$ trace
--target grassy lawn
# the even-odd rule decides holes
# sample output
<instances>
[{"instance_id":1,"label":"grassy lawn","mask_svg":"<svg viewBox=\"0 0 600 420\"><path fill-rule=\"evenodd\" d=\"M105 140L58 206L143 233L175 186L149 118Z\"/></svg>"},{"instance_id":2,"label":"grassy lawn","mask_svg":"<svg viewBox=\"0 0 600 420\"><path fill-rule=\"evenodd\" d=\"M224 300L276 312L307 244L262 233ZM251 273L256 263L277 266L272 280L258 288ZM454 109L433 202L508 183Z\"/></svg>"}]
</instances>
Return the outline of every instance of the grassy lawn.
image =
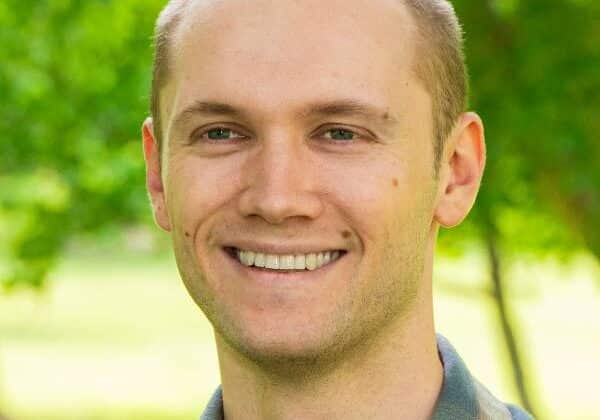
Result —
<instances>
[{"instance_id":1,"label":"grassy lawn","mask_svg":"<svg viewBox=\"0 0 600 420\"><path fill-rule=\"evenodd\" d=\"M125 419L196 419L219 380L211 327L189 297L179 278L172 258L127 255L69 257L54 273L48 291L39 295L29 292L0 298L0 408L16 420ZM523 343L539 401L546 419L600 419L596 386L600 373L600 293L590 261L566 269L550 263L538 266L517 266L511 275L515 284L511 292L511 302L522 327L518 334ZM496 333L496 316L482 276L485 269L480 259L474 257L458 263L440 259L435 276L437 329L452 341L477 377L502 399L516 401L502 340Z\"/></svg>"}]
</instances>

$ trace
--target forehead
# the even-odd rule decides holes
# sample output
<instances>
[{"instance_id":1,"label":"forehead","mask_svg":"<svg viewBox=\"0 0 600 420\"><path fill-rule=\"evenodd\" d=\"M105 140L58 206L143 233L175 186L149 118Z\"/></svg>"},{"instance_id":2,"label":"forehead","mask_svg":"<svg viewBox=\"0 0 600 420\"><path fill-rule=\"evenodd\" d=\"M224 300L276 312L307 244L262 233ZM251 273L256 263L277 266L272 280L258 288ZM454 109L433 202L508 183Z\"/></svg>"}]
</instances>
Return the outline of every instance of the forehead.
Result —
<instances>
[{"instance_id":1,"label":"forehead","mask_svg":"<svg viewBox=\"0 0 600 420\"><path fill-rule=\"evenodd\" d=\"M189 3L172 41L172 75L168 86L174 100L170 106L177 108L198 98L213 99L235 98L240 104L251 103L257 107L279 109L283 106L313 100L315 95L335 98L340 96L351 97L385 105L393 94L397 99L407 93L400 87L412 85L417 80L412 73L412 63L415 52L414 35L416 29L411 15L399 0L211 0L196 0Z\"/></svg>"}]
</instances>

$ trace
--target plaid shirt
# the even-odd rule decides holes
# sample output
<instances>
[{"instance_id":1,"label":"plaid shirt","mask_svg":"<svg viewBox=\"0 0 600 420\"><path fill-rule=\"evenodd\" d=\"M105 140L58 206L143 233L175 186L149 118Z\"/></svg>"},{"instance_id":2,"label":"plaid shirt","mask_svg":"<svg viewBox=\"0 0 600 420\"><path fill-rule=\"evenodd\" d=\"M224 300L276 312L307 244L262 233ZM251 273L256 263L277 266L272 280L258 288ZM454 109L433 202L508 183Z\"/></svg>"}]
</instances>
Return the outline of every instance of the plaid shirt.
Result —
<instances>
[{"instance_id":1,"label":"plaid shirt","mask_svg":"<svg viewBox=\"0 0 600 420\"><path fill-rule=\"evenodd\" d=\"M444 376L443 385L434 411L433 420L528 420L533 419L530 415L516 406L504 403L495 398L485 387L472 377L463 361L449 342L443 336L437 335L438 349L444 369ZM215 392L199 420L224 420L222 393L221 386Z\"/></svg>"}]
</instances>

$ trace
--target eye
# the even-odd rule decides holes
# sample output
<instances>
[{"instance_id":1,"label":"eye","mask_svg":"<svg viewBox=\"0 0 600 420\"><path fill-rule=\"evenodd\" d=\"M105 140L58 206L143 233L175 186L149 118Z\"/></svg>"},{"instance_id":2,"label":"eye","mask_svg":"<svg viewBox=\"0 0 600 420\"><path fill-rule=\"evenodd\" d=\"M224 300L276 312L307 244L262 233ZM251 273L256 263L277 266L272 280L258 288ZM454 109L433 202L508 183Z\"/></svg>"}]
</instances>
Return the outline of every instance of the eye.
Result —
<instances>
[{"instance_id":1,"label":"eye","mask_svg":"<svg viewBox=\"0 0 600 420\"><path fill-rule=\"evenodd\" d=\"M201 137L210 140L229 140L238 138L242 138L246 137L230 129L223 127L217 127L207 130L202 133Z\"/></svg>"},{"instance_id":2,"label":"eye","mask_svg":"<svg viewBox=\"0 0 600 420\"><path fill-rule=\"evenodd\" d=\"M335 141L346 141L353 140L359 135L353 131L347 129L341 128L336 128L325 131L324 137Z\"/></svg>"}]
</instances>

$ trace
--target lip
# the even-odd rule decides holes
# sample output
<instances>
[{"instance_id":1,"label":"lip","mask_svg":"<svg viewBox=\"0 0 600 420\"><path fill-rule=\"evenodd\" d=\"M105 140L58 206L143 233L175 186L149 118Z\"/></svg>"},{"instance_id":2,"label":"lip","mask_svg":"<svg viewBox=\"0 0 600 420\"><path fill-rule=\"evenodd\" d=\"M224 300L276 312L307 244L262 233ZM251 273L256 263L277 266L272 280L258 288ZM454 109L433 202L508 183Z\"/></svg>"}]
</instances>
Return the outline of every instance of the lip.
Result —
<instances>
[{"instance_id":1,"label":"lip","mask_svg":"<svg viewBox=\"0 0 600 420\"><path fill-rule=\"evenodd\" d=\"M259 281L270 282L283 282L287 281L298 282L305 282L316 281L323 278L329 271L337 267L343 261L345 261L347 252L343 251L337 260L314 270L274 270L251 266L247 266L241 263L234 255L235 250L231 247L226 247L222 249L225 258L235 270L243 277L255 279Z\"/></svg>"}]
</instances>

